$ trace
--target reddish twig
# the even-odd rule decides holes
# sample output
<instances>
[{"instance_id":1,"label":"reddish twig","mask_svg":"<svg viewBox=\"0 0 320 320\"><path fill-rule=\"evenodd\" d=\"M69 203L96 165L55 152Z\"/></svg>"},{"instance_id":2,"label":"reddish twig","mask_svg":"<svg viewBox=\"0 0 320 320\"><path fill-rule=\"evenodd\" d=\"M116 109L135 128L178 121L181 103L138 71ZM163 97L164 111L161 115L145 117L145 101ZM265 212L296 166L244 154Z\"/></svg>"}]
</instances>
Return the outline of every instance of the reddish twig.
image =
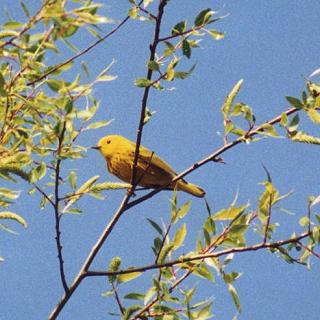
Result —
<instances>
[{"instance_id":1,"label":"reddish twig","mask_svg":"<svg viewBox=\"0 0 320 320\"><path fill-rule=\"evenodd\" d=\"M299 242L298 241L299 245L309 252L316 257L320 259L320 255L315 252L310 248L305 245L300 241Z\"/></svg>"},{"instance_id":2,"label":"reddish twig","mask_svg":"<svg viewBox=\"0 0 320 320\"><path fill-rule=\"evenodd\" d=\"M120 299L120 298L116 289L115 285L112 283L113 290L115 295L115 298L119 308L122 315L124 314L125 310L122 305Z\"/></svg>"},{"instance_id":3,"label":"reddish twig","mask_svg":"<svg viewBox=\"0 0 320 320\"><path fill-rule=\"evenodd\" d=\"M44 197L45 198L46 198L49 203L54 207L55 207L55 204L43 190L35 184L33 184L37 191L39 191Z\"/></svg>"}]
</instances>

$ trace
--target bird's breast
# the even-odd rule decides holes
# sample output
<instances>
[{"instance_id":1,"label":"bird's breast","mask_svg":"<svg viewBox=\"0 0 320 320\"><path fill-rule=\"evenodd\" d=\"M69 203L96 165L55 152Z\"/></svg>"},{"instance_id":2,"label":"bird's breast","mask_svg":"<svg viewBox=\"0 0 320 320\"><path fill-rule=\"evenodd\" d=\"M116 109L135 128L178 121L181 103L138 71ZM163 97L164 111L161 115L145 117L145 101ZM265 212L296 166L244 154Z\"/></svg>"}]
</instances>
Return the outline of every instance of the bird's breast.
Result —
<instances>
[{"instance_id":1,"label":"bird's breast","mask_svg":"<svg viewBox=\"0 0 320 320\"><path fill-rule=\"evenodd\" d=\"M115 175L116 176L120 179L126 182L130 182L132 173L132 166L133 158L129 154L125 154L121 152L117 152L107 159L107 166L110 173Z\"/></svg>"}]
</instances>

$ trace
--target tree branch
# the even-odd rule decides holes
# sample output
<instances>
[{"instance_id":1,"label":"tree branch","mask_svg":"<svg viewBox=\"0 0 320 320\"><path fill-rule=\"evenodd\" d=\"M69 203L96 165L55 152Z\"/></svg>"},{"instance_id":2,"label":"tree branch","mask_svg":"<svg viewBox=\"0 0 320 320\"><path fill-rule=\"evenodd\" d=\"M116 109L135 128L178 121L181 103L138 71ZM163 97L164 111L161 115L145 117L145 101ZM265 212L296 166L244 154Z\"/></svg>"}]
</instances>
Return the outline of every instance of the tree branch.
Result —
<instances>
[{"instance_id":1,"label":"tree branch","mask_svg":"<svg viewBox=\"0 0 320 320\"><path fill-rule=\"evenodd\" d=\"M115 276L124 274L128 274L138 272L144 272L150 270L168 267L194 261L201 260L208 258L216 258L230 254L239 252L240 253L261 250L261 249L278 248L291 243L299 243L301 246L301 240L311 235L309 234L311 233L305 232L293 238L271 242L262 242L258 244L247 247L236 247L223 250L216 252L207 253L195 255L191 257L179 258L180 259L159 264L155 264L122 270L114 271L86 271L84 275L85 277L94 276ZM309 248L306 250L310 250Z\"/></svg>"},{"instance_id":2,"label":"tree branch","mask_svg":"<svg viewBox=\"0 0 320 320\"><path fill-rule=\"evenodd\" d=\"M118 209L108 224L98 240L91 250L88 256L74 280L69 289L63 296L57 305L53 310L49 316L47 320L52 320L56 319L59 314L72 295L83 279L86 275L87 271L104 242L107 238L111 232L124 211L125 206L130 198L128 193L124 198Z\"/></svg>"},{"instance_id":3,"label":"tree branch","mask_svg":"<svg viewBox=\"0 0 320 320\"><path fill-rule=\"evenodd\" d=\"M64 121L62 130L58 141L57 156L57 160L55 168L55 186L54 191L55 199L54 204L55 222L56 238L55 236L56 241L59 263L60 275L63 287L66 294L69 290L67 283L64 270L64 263L62 253L61 234L60 227L60 223L59 204L60 200L59 199L59 183L61 159L59 157L61 150L63 142L64 134L66 129L66 125L65 121Z\"/></svg>"},{"instance_id":4,"label":"tree branch","mask_svg":"<svg viewBox=\"0 0 320 320\"><path fill-rule=\"evenodd\" d=\"M130 182L132 186L130 193L132 195L134 192L136 185L136 175L138 158L139 154L139 150L141 143L142 134L145 116L146 107L150 89L150 86L148 86L144 89L144 93L143 95L140 115L140 119L137 132L136 144L135 153L134 157L132 174ZM159 0L158 13L155 19L156 21L154 34L154 38L152 43L150 46L150 54L149 61L154 61L155 57L156 49L159 42L160 28L163 14L165 5L167 4L167 0ZM146 79L151 80L153 72L150 68L148 68L147 75Z\"/></svg>"}]
</instances>

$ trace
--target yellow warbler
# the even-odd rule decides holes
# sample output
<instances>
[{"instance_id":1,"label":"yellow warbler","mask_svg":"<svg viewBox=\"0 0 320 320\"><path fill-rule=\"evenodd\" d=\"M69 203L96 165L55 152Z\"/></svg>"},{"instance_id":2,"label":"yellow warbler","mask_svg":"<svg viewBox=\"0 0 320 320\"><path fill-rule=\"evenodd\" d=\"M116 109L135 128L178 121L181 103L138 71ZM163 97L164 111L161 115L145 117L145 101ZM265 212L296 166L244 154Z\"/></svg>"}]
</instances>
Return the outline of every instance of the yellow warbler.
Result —
<instances>
[{"instance_id":1,"label":"yellow warbler","mask_svg":"<svg viewBox=\"0 0 320 320\"><path fill-rule=\"evenodd\" d=\"M177 174L174 171L166 162L145 147L140 146L137 165L136 178L137 185L147 188L156 188L164 185L168 185L167 189L173 189L176 185L177 189L188 193L198 197L204 197L205 191L200 187L187 182L185 180L181 179L174 183L170 183ZM98 149L107 162L108 171L124 181L129 183L132 175L132 169L136 145L135 143L119 135L111 135L103 138L98 142L97 146L93 147L94 149Z\"/></svg>"}]
</instances>

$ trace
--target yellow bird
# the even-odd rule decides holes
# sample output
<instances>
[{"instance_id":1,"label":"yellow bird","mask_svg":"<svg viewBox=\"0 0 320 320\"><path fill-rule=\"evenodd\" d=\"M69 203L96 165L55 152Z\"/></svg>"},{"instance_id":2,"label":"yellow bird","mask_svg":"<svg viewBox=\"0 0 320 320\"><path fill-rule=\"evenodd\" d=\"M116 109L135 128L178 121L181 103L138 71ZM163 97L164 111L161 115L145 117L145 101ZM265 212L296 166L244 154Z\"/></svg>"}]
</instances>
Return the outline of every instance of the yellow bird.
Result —
<instances>
[{"instance_id":1,"label":"yellow bird","mask_svg":"<svg viewBox=\"0 0 320 320\"><path fill-rule=\"evenodd\" d=\"M176 185L178 190L184 191L197 197L204 197L205 191L200 187L181 179L174 183L170 183L177 174L166 162L145 147L140 146L139 151L139 155L137 164L136 179L137 185L147 188L157 188L164 185L168 185L167 189L173 189ZM93 148L99 150L102 155L106 159L108 171L116 176L123 181L130 183L136 145L135 143L119 135L111 135L102 138Z\"/></svg>"}]
</instances>

